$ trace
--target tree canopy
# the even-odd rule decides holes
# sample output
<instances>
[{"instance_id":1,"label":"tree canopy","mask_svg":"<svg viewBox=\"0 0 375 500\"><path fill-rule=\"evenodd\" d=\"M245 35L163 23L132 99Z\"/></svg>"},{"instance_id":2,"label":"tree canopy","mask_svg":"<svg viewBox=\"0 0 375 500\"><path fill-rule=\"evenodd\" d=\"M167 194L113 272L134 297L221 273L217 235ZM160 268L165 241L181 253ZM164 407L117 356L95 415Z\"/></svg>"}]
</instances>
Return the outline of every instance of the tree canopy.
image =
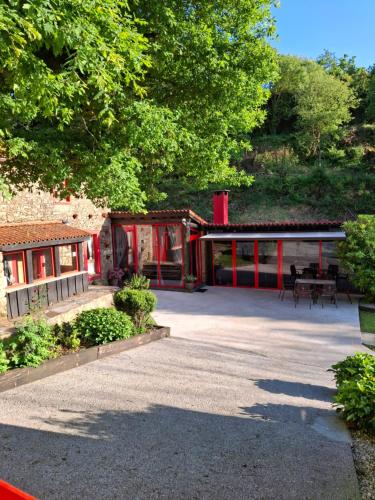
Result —
<instances>
[{"instance_id":1,"label":"tree canopy","mask_svg":"<svg viewBox=\"0 0 375 500\"><path fill-rule=\"evenodd\" d=\"M251 178L231 165L231 161L248 145L248 133L264 119L263 105L268 97L267 83L275 79L277 70L274 52L268 41L274 30L270 8L272 0L220 0L216 2L179 0L39 0L35 2L9 0L0 4L0 152L5 161L1 165L1 174L8 184L21 188L36 184L45 189L55 188L63 196L69 193L83 194L98 203L135 210L143 210L146 201L161 198L157 188L160 179L167 177L185 178L203 188L210 182L223 182L234 185L251 182Z\"/></svg>"},{"instance_id":2,"label":"tree canopy","mask_svg":"<svg viewBox=\"0 0 375 500\"><path fill-rule=\"evenodd\" d=\"M299 146L305 152L306 156L316 156L323 142L335 133L342 124L348 123L351 119L351 109L356 103L354 94L349 85L345 80L327 72L322 66L311 60L299 58L295 56L279 56L280 78L272 87L269 108L269 129L271 133L293 132Z\"/></svg>"}]
</instances>

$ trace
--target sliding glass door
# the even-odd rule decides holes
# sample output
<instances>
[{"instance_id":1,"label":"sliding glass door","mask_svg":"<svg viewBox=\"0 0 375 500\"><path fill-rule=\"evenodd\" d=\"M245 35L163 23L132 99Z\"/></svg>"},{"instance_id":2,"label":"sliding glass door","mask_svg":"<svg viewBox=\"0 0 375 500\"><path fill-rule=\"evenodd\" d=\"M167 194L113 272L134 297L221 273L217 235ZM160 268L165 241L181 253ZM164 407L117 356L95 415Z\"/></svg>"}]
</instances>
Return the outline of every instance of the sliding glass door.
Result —
<instances>
[{"instance_id":1,"label":"sliding glass door","mask_svg":"<svg viewBox=\"0 0 375 500\"><path fill-rule=\"evenodd\" d=\"M236 252L235 256L236 270L236 286L255 287L255 277L256 273L255 262L255 255L254 248L255 246L254 241L241 242L239 240L236 244Z\"/></svg>"},{"instance_id":2,"label":"sliding glass door","mask_svg":"<svg viewBox=\"0 0 375 500\"><path fill-rule=\"evenodd\" d=\"M228 241L212 241L213 263L213 281L215 285L241 287L267 288L274 289L281 287L281 283L282 277L281 273L282 251L281 242L275 240L265 241L237 241L232 240Z\"/></svg>"}]
</instances>

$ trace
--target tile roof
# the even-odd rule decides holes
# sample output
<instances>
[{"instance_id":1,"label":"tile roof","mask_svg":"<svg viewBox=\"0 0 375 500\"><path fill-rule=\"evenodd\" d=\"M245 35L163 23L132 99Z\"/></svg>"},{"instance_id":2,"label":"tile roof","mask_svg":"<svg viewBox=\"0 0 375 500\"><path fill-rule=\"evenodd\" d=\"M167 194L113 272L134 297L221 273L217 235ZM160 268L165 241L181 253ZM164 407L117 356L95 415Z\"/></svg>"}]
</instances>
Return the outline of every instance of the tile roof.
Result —
<instances>
[{"instance_id":1,"label":"tile roof","mask_svg":"<svg viewBox=\"0 0 375 500\"><path fill-rule=\"evenodd\" d=\"M242 223L234 223L222 224L206 223L206 229L250 229L254 230L261 229L269 229L274 230L277 228L294 229L301 228L305 229L328 228L340 227L344 221L342 220L318 220L314 221L273 221Z\"/></svg>"},{"instance_id":2,"label":"tile roof","mask_svg":"<svg viewBox=\"0 0 375 500\"><path fill-rule=\"evenodd\" d=\"M73 227L57 221L50 222L15 223L13 223L0 225L0 246L23 245L23 244L53 241L58 240L68 240L76 238L80 238L84 239L91 234L84 230Z\"/></svg>"},{"instance_id":3,"label":"tile roof","mask_svg":"<svg viewBox=\"0 0 375 500\"><path fill-rule=\"evenodd\" d=\"M190 218L203 225L208 224L205 220L193 211L190 209L176 209L174 210L152 210L145 213L133 213L122 211L113 211L109 213L109 216L116 219L122 217L130 220L139 219L149 220L156 219L154 220L173 218L175 219Z\"/></svg>"}]
</instances>

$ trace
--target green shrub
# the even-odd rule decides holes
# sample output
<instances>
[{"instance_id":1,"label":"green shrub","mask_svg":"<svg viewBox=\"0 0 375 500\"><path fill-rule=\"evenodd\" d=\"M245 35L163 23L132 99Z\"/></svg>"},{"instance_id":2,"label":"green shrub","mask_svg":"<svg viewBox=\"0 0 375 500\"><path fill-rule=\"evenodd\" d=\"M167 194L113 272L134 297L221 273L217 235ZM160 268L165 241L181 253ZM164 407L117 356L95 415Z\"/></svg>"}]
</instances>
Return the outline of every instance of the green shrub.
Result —
<instances>
[{"instance_id":1,"label":"green shrub","mask_svg":"<svg viewBox=\"0 0 375 500\"><path fill-rule=\"evenodd\" d=\"M8 370L9 362L7 358L6 353L3 342L0 341L0 373L3 373Z\"/></svg>"},{"instance_id":2,"label":"green shrub","mask_svg":"<svg viewBox=\"0 0 375 500\"><path fill-rule=\"evenodd\" d=\"M79 350L80 344L80 339L76 330L72 324L67 322L63 322L65 323L55 325L53 331L57 339L57 343L63 348L73 351Z\"/></svg>"},{"instance_id":3,"label":"green shrub","mask_svg":"<svg viewBox=\"0 0 375 500\"><path fill-rule=\"evenodd\" d=\"M136 290L144 290L149 289L150 285L150 280L141 274L135 274L133 275L132 275L131 279L125 283L125 287Z\"/></svg>"},{"instance_id":4,"label":"green shrub","mask_svg":"<svg viewBox=\"0 0 375 500\"><path fill-rule=\"evenodd\" d=\"M375 432L375 357L370 354L357 353L356 355L348 357L340 363L333 365L332 370L335 374L338 392L335 398L335 405L342 414L345 420L359 428L370 431Z\"/></svg>"},{"instance_id":5,"label":"green shrub","mask_svg":"<svg viewBox=\"0 0 375 500\"><path fill-rule=\"evenodd\" d=\"M99 308L85 311L78 315L74 322L74 327L83 342L87 345L96 345L108 343L116 340L128 338L134 334L134 327L130 317L124 313L113 308Z\"/></svg>"},{"instance_id":6,"label":"green shrub","mask_svg":"<svg viewBox=\"0 0 375 500\"><path fill-rule=\"evenodd\" d=\"M343 266L351 275L353 284L365 293L367 300L375 303L375 216L371 215L359 215L356 221L348 221L343 224L343 228L346 234L346 240L339 243L339 255Z\"/></svg>"},{"instance_id":7,"label":"green shrub","mask_svg":"<svg viewBox=\"0 0 375 500\"><path fill-rule=\"evenodd\" d=\"M8 352L8 357L11 367L23 367L30 366L35 367L39 365L44 361L50 358L56 357L59 351L56 342L56 337L52 334L52 330L45 320L34 320L29 317L24 320L22 324L17 327L15 335L11 337L6 344L6 348Z\"/></svg>"},{"instance_id":8,"label":"green shrub","mask_svg":"<svg viewBox=\"0 0 375 500\"><path fill-rule=\"evenodd\" d=\"M132 317L135 327L140 331L144 331L147 327L149 325L151 312L155 309L157 300L155 294L148 290L136 290L124 288L115 293L114 298L114 302L117 309L127 313Z\"/></svg>"},{"instance_id":9,"label":"green shrub","mask_svg":"<svg viewBox=\"0 0 375 500\"><path fill-rule=\"evenodd\" d=\"M332 366L331 371L333 371L337 386L339 386L346 380L365 377L371 378L371 377L375 378L375 357L370 354L364 353L356 353L355 355L349 356L344 360Z\"/></svg>"}]
</instances>

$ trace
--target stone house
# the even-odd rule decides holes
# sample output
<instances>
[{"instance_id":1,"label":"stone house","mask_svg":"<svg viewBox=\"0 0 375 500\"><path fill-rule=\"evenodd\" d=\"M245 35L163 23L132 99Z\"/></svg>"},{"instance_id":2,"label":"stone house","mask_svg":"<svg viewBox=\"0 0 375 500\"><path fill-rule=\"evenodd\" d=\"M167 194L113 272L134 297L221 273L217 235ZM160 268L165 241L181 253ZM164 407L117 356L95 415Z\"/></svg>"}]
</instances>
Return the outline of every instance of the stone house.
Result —
<instances>
[{"instance_id":1,"label":"stone house","mask_svg":"<svg viewBox=\"0 0 375 500\"><path fill-rule=\"evenodd\" d=\"M36 190L20 192L9 200L0 196L0 315L14 318L22 315L34 304L40 302L46 305L57 302L87 289L89 282L98 279L106 280L109 269L113 268L111 222L106 209L96 207L91 201L71 196L63 200L56 198L53 194Z\"/></svg>"}]
</instances>

